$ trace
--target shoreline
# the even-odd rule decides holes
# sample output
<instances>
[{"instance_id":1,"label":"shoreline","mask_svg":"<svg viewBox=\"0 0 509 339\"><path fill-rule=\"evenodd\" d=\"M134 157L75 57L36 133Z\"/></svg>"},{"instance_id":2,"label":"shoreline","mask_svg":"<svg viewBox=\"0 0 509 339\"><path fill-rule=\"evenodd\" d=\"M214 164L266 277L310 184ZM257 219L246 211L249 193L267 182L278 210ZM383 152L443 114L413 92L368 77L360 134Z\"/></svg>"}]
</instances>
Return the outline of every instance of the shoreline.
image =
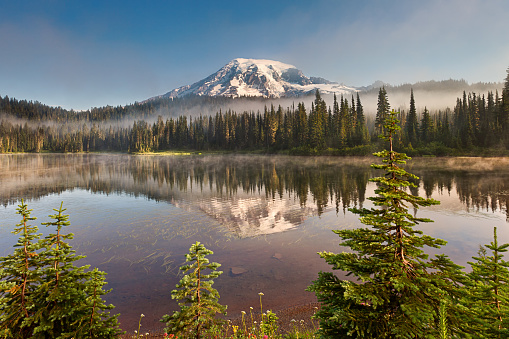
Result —
<instances>
[{"instance_id":1,"label":"shoreline","mask_svg":"<svg viewBox=\"0 0 509 339\"><path fill-rule=\"evenodd\" d=\"M319 150L302 148L279 151L257 150L234 151L232 150L207 150L203 151L195 150L167 150L143 152L102 151L60 152L54 152L45 150L38 152L12 152L0 153L0 155L31 154L111 154L127 155L148 156L170 156L223 155L262 155L269 156L273 155L314 157L317 156L349 157L353 156L360 157L370 157L377 149L376 145L365 145L351 148L339 149L329 149ZM429 149L424 147L414 149L402 148L400 153L404 153L411 157L422 158L434 157L439 158L456 158L461 157L484 158L494 158L509 157L509 150L497 148L475 148L468 150L461 150L452 148L442 149Z\"/></svg>"},{"instance_id":2,"label":"shoreline","mask_svg":"<svg viewBox=\"0 0 509 339\"><path fill-rule=\"evenodd\" d=\"M302 328L310 330L317 330L319 325L319 320L312 319L312 317L320 307L320 302L310 302L310 303L294 305L275 310L270 310L275 313L278 318L278 327L280 333L287 333L292 330L292 325L297 324ZM144 338L164 338L164 330L165 324L161 322L161 327L159 328L144 329L143 320L140 333L144 334ZM222 318L231 324L230 325L242 326L242 318L240 315L236 317L232 317L226 316ZM132 338L136 335L134 331L136 328L130 328L127 330L121 327L126 333L119 338ZM260 313L253 310L253 321L260 321ZM249 325L251 323L251 319L249 313L245 317L245 323ZM150 333L147 337L146 333Z\"/></svg>"}]
</instances>

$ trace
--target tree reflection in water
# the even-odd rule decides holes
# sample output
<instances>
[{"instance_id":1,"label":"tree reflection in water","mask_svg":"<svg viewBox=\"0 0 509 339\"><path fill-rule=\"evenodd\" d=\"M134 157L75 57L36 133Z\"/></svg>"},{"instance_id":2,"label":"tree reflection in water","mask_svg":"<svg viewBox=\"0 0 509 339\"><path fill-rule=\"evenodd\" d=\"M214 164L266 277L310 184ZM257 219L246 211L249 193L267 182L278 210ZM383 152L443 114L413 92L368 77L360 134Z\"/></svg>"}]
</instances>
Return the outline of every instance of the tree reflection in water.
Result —
<instances>
[{"instance_id":1,"label":"tree reflection in water","mask_svg":"<svg viewBox=\"0 0 509 339\"><path fill-rule=\"evenodd\" d=\"M178 279L175 275L181 259L193 241L200 241L215 252L213 260L222 263L225 274L216 282L224 304L228 304L230 315L257 304L257 293L263 290L268 307L276 308L312 301L314 297L303 292L320 270L329 269L315 253L324 250L338 251L337 240L329 230L360 225L357 219L346 210L352 206L362 207L366 197L372 195L374 188L368 179L377 174L368 167L374 158L297 157L245 155L227 156L136 156L115 154L21 154L0 156L0 202L7 208L0 212L2 239L0 250L8 251L14 243L8 245L10 228L18 221L11 208L23 197L30 207L44 205L44 215L50 214L54 202L64 200L64 207L72 205L69 209L77 251L88 255L86 262L107 272L108 287L114 289L108 301L116 305L124 330L137 323L138 314L145 313L147 326L157 327L159 317L169 311L170 293ZM449 241L447 248L454 260L466 261L475 253L478 243L489 243L492 232L493 215L508 214L509 198L509 159L426 158L409 161L409 171L420 176L413 194L427 196L442 201L442 205L426 213L446 213L430 217L437 221L429 226L436 236ZM482 220L464 219L468 211L474 214L483 210ZM507 235L500 226L500 239Z\"/></svg>"}]
</instances>

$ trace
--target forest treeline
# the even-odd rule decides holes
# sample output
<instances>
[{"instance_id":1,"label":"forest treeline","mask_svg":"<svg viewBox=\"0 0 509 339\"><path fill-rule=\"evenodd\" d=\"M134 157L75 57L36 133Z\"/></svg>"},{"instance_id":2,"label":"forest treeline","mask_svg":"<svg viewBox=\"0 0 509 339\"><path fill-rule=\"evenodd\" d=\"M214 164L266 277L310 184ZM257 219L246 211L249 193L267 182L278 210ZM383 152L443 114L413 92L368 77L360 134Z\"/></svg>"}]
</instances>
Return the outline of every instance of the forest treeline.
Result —
<instances>
[{"instance_id":1,"label":"forest treeline","mask_svg":"<svg viewBox=\"0 0 509 339\"><path fill-rule=\"evenodd\" d=\"M198 105L209 110L229 102L226 98L198 97L183 99L159 99L126 106L95 108L82 112L69 111L44 105L37 102L0 97L0 152L87 152L96 151L145 152L172 150L212 151L217 150L241 151L286 152L293 154L369 154L379 141L378 135L383 133L381 123L391 109L386 89L381 87L378 93L377 113L375 117L366 114L359 95L348 97L334 95L332 104L328 105L317 90L314 100L308 108L303 102L285 108L273 105L265 106L264 112L224 110L219 109L215 114L195 117L184 115L172 117L171 112L184 112ZM458 154L474 149L500 149L502 154L509 148L509 70L502 93L489 91L485 94L465 93L458 98L454 107L431 111L426 108L418 113L412 88L410 91L410 107L398 113L401 129L395 136L395 146L409 154L433 154L437 155ZM160 115L154 123L149 122L159 112L170 113L166 120Z\"/></svg>"}]
</instances>

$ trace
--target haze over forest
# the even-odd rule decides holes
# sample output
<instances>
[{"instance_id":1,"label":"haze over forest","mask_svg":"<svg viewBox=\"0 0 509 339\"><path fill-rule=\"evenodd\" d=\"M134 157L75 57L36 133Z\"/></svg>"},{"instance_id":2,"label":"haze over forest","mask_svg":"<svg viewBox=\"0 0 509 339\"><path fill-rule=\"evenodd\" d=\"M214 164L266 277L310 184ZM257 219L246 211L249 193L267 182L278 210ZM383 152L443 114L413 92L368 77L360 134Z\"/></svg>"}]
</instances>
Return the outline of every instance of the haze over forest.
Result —
<instances>
[{"instance_id":1,"label":"haze over forest","mask_svg":"<svg viewBox=\"0 0 509 339\"><path fill-rule=\"evenodd\" d=\"M191 7L184 3L129 4L110 2L101 5L64 3L41 4L35 1L7 2L0 12L0 43L5 47L0 58L0 152L161 151L167 149L202 150L244 150L240 138L257 140L250 149L268 152L341 153L359 146L371 145L377 141L376 123L387 109L399 110L402 129L410 116L416 139L402 134L402 145L419 154L434 153L439 145L443 154L463 153L476 154L474 147L505 149L505 139L490 140L506 131L506 70L509 51L506 20L509 4L504 0L430 1L426 3L397 1L386 4L368 0L351 3L323 1L295 1L290 4L262 1L248 5L228 1L218 4L202 1ZM268 98L235 98L196 96L174 99L146 100L185 86L200 83L205 85L219 80L207 93L235 93L242 96L261 90ZM233 77L227 72L213 79L208 77L231 60L265 60L254 67L237 68ZM308 140L318 123L324 134L320 142ZM445 140L438 140L445 127L453 134ZM317 85L322 94L317 98L308 85ZM305 91L299 92L287 84L293 81ZM284 98L276 98L282 90L292 94ZM202 134L208 136L199 142L195 137ZM322 122L312 121L318 113ZM301 131L296 130L296 122L301 123ZM272 74L280 65L282 72ZM491 132L489 139L480 135ZM288 74L289 65L296 65Z\"/></svg>"}]
</instances>

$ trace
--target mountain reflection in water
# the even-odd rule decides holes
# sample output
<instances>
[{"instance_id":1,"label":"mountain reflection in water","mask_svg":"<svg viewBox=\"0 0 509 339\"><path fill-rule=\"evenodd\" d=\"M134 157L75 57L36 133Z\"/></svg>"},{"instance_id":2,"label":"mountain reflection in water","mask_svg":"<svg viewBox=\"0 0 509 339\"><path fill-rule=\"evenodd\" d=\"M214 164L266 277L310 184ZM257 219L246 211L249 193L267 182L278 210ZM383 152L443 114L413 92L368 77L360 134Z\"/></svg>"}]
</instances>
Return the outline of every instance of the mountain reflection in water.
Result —
<instances>
[{"instance_id":1,"label":"mountain reflection in water","mask_svg":"<svg viewBox=\"0 0 509 339\"><path fill-rule=\"evenodd\" d=\"M20 154L16 155L0 155L0 202L5 208L0 210L0 254L10 253L17 237L9 233L20 220L14 209L22 197L33 210L39 226L62 199L72 222L69 232L75 233L74 248L87 256L84 262L107 272L108 288L113 288L107 299L115 305L124 329L136 328L139 315L144 312L146 329L160 327L159 318L177 307L169 294L178 280L177 271L191 243L199 240L216 253L210 259L220 262L225 273L216 282L223 304L229 305L229 315L234 316L258 303L258 292L265 292L264 306L275 309L314 300L314 295L303 291L317 276L318 271L331 269L315 253L319 251L341 251L339 240L330 230L361 226L357 216L348 212L348 207L372 207L366 198L374 195L375 187L368 178L384 174L368 167L376 158L287 157L283 156L136 156L113 154ZM444 251L455 261L464 266L480 245L490 242L493 226L499 226L499 242L509 242L506 220L509 215L509 159L444 158L411 160L406 168L420 177L411 193L436 198L442 205L421 209L418 214L436 221L421 226L425 233L449 241ZM441 248L429 253L445 253Z\"/></svg>"}]
</instances>

